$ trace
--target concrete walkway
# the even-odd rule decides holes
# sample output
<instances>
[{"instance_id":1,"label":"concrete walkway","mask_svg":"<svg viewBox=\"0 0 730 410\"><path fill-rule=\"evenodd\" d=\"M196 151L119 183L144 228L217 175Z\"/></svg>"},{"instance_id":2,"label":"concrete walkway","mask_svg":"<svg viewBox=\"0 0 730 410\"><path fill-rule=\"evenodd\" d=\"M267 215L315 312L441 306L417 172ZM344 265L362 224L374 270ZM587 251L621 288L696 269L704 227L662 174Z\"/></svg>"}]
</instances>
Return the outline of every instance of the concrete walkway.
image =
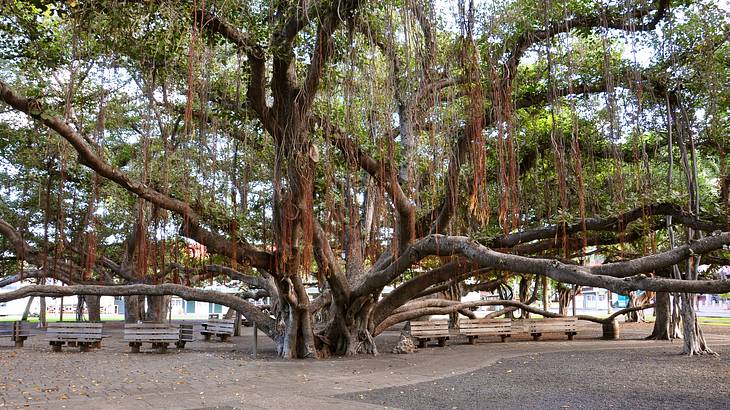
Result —
<instances>
[{"instance_id":1,"label":"concrete walkway","mask_svg":"<svg viewBox=\"0 0 730 410\"><path fill-rule=\"evenodd\" d=\"M430 381L477 370L500 360L538 353L563 352L586 352L609 349L681 349L681 344L640 340L652 329L646 324L624 325L622 341L604 341L599 339L600 325L581 324L577 340L569 342L558 334L536 343L520 337L505 343L488 340L473 346L454 339L446 348L428 347L410 355L382 354L376 357L366 356L320 360L282 360L274 358L272 343L260 336L258 359L251 358L252 333L250 328L229 343L195 341L186 349L162 355L151 352L131 355L121 336L121 326L107 330L110 334L99 350L81 354L77 349L66 349L60 353L52 353L42 334L35 336L21 349L13 349L7 339L0 339L0 407L22 407L82 409L117 408L123 409L164 408L189 409L193 408L342 409L383 408L335 397L345 394ZM710 345L730 345L730 327L707 327L705 331ZM386 333L377 339L382 352L387 352L397 339L398 333Z\"/></svg>"}]
</instances>

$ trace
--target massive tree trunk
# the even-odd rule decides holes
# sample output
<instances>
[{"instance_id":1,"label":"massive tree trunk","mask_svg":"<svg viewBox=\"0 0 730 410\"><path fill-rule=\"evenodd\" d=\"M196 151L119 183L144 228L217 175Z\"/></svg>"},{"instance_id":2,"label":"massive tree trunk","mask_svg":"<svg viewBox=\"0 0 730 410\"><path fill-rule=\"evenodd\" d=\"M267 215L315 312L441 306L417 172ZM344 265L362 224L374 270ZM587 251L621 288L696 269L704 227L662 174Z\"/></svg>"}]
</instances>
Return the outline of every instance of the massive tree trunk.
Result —
<instances>
[{"instance_id":1,"label":"massive tree trunk","mask_svg":"<svg viewBox=\"0 0 730 410\"><path fill-rule=\"evenodd\" d=\"M88 310L89 322L101 322L101 315L100 296L96 295L86 295L85 297L86 303Z\"/></svg>"},{"instance_id":2,"label":"massive tree trunk","mask_svg":"<svg viewBox=\"0 0 730 410\"><path fill-rule=\"evenodd\" d=\"M309 311L309 301L306 289L299 275L294 275L276 280L276 288L278 296L275 311L277 325L281 333L281 337L275 339L277 352L281 357L292 358L316 358L318 354L315 345L312 315Z\"/></svg>"},{"instance_id":3,"label":"massive tree trunk","mask_svg":"<svg viewBox=\"0 0 730 410\"><path fill-rule=\"evenodd\" d=\"M681 326L681 318L675 308L674 300L676 297L669 293L665 292L657 292L656 297L656 306L654 310L655 319L653 331L646 339L661 340L672 340L682 338Z\"/></svg>"},{"instance_id":4,"label":"massive tree trunk","mask_svg":"<svg viewBox=\"0 0 730 410\"><path fill-rule=\"evenodd\" d=\"M125 323L136 323L142 321L142 318L144 318L144 297L137 295L124 296L125 310Z\"/></svg>"},{"instance_id":5,"label":"massive tree trunk","mask_svg":"<svg viewBox=\"0 0 730 410\"><path fill-rule=\"evenodd\" d=\"M658 292L656 296L656 306L654 310L655 321L652 333L647 337L648 339L663 340L668 340L673 339L671 330L671 314L670 295L665 292Z\"/></svg>"},{"instance_id":6,"label":"massive tree trunk","mask_svg":"<svg viewBox=\"0 0 730 410\"><path fill-rule=\"evenodd\" d=\"M151 296L147 296L147 308L145 314L145 320L151 322L162 322L168 319L169 304L172 297L168 295L160 296L153 296L149 295Z\"/></svg>"}]
</instances>

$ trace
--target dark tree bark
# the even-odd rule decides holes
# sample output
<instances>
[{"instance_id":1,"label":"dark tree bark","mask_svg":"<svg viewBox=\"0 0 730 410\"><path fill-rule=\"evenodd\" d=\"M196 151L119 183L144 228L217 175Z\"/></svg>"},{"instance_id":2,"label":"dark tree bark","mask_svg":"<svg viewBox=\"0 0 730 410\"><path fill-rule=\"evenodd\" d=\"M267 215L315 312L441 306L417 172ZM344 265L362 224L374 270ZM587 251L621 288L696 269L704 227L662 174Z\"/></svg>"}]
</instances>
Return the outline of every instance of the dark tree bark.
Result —
<instances>
[{"instance_id":1,"label":"dark tree bark","mask_svg":"<svg viewBox=\"0 0 730 410\"><path fill-rule=\"evenodd\" d=\"M696 301L696 294L680 293L682 307L681 312L683 327L684 341L682 353L688 356L710 354L715 354L709 347L706 342L697 318L694 305Z\"/></svg>"},{"instance_id":2,"label":"dark tree bark","mask_svg":"<svg viewBox=\"0 0 730 410\"><path fill-rule=\"evenodd\" d=\"M101 315L100 296L94 295L86 295L85 298L88 310L89 322L101 322Z\"/></svg>"},{"instance_id":3,"label":"dark tree bark","mask_svg":"<svg viewBox=\"0 0 730 410\"><path fill-rule=\"evenodd\" d=\"M152 295L146 297L147 301L147 305L145 315L145 320L151 322L163 322L168 319L169 304L172 297L168 295L160 296L150 296Z\"/></svg>"},{"instance_id":4,"label":"dark tree bark","mask_svg":"<svg viewBox=\"0 0 730 410\"><path fill-rule=\"evenodd\" d=\"M143 298L137 295L130 295L124 297L125 311L125 323L136 323L140 322L144 318L144 314L143 309L144 309Z\"/></svg>"}]
</instances>

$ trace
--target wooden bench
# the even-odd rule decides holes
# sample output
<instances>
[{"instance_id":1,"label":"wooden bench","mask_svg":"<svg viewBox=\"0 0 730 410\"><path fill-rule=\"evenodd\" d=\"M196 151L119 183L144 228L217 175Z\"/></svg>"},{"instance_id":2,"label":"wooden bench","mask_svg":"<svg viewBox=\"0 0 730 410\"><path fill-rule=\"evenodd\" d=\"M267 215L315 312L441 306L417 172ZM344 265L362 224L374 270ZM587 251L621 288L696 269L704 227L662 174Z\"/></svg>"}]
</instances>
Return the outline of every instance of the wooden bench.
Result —
<instances>
[{"instance_id":1,"label":"wooden bench","mask_svg":"<svg viewBox=\"0 0 730 410\"><path fill-rule=\"evenodd\" d=\"M525 326L525 330L530 333L535 341L539 340L543 333L563 333L567 335L569 340L573 340L573 336L577 334L577 323L578 319L575 317L564 317L560 318L528 319L524 320Z\"/></svg>"},{"instance_id":2,"label":"wooden bench","mask_svg":"<svg viewBox=\"0 0 730 410\"><path fill-rule=\"evenodd\" d=\"M219 337L222 342L225 341L234 334L234 320L222 319L209 319L201 325L204 327L201 333L205 338L206 341L210 341L213 336Z\"/></svg>"},{"instance_id":3,"label":"wooden bench","mask_svg":"<svg viewBox=\"0 0 730 410\"><path fill-rule=\"evenodd\" d=\"M179 339L176 343L176 346L181 349L184 348L187 342L191 342L195 340L194 331L194 324L179 324Z\"/></svg>"},{"instance_id":4,"label":"wooden bench","mask_svg":"<svg viewBox=\"0 0 730 410\"><path fill-rule=\"evenodd\" d=\"M55 323L48 323L46 334L54 352L60 352L64 344L70 347L74 347L78 346L81 352L87 352L90 347L99 348L101 347L103 324L99 322L59 322Z\"/></svg>"},{"instance_id":5,"label":"wooden bench","mask_svg":"<svg viewBox=\"0 0 730 410\"><path fill-rule=\"evenodd\" d=\"M507 337L510 337L512 330L512 321L509 319L460 319L459 323L460 333L461 334L467 337L470 344L475 344L477 339L481 336L500 336L502 342L505 342Z\"/></svg>"},{"instance_id":6,"label":"wooden bench","mask_svg":"<svg viewBox=\"0 0 730 410\"><path fill-rule=\"evenodd\" d=\"M170 325L162 323L137 323L133 324L124 324L124 334L123 338L125 342L128 342L132 353L139 353L142 343L151 343L153 348L158 349L159 353L165 353L169 344L174 343L177 345L180 341L180 329L175 325Z\"/></svg>"},{"instance_id":7,"label":"wooden bench","mask_svg":"<svg viewBox=\"0 0 730 410\"><path fill-rule=\"evenodd\" d=\"M445 346L450 335L449 324L448 320L442 320L438 321L410 321L411 331L411 336L418 341L418 346L422 348L425 347L426 343L431 340L434 339L438 341L438 346Z\"/></svg>"},{"instance_id":8,"label":"wooden bench","mask_svg":"<svg viewBox=\"0 0 730 410\"><path fill-rule=\"evenodd\" d=\"M0 337L9 337L15 343L15 347L19 348L23 347L24 342L30 335L30 329L28 321L14 321L12 322L0 322Z\"/></svg>"}]
</instances>

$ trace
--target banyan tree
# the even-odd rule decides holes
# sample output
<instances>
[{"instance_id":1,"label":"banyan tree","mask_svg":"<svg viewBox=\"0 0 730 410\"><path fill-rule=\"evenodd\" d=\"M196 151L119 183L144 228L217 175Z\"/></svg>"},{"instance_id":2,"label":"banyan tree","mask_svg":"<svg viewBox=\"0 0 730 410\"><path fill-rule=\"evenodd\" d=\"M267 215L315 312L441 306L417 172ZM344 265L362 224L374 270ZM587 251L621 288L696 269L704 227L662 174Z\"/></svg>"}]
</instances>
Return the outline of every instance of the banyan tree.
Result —
<instances>
[{"instance_id":1,"label":"banyan tree","mask_svg":"<svg viewBox=\"0 0 730 410\"><path fill-rule=\"evenodd\" d=\"M554 284L567 299L580 286L594 286L625 294L637 290L656 292L656 338L684 336L685 354L709 353L693 311L694 294L729 292L730 281L715 277L719 268L730 264L729 160L730 22L728 10L710 0L460 1L456 4L426 0L363 2L355 0L301 1L136 0L4 1L0 15L0 221L1 285L25 279L38 283L0 296L0 301L28 296L117 295L148 308L149 320L164 318L169 295L227 305L257 323L285 357L319 357L335 354L377 353L374 337L394 324L425 315L464 312L461 293L473 290L504 290L504 284L519 281L518 301L506 306L504 315L538 300ZM238 296L199 288L210 281L239 284ZM249 299L270 296L271 314L261 312ZM306 288L317 286L318 296L311 299ZM50 277L67 286L45 285Z\"/></svg>"}]
</instances>

